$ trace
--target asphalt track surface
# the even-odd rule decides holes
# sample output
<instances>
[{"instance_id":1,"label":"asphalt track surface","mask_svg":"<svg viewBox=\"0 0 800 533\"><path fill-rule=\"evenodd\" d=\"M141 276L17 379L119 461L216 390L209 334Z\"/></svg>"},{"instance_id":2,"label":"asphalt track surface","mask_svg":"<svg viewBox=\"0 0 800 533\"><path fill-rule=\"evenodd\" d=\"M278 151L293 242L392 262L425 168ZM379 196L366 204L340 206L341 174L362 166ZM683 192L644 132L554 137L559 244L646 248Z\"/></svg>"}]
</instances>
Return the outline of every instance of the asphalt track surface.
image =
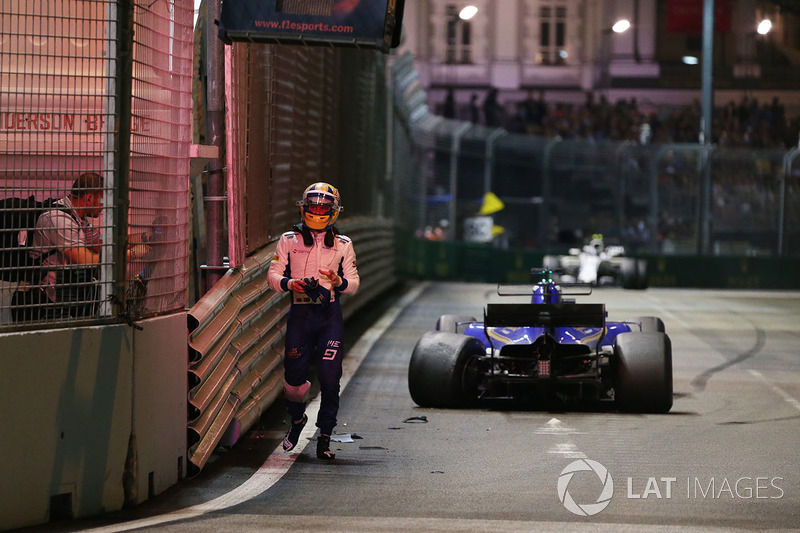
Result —
<instances>
[{"instance_id":1,"label":"asphalt track surface","mask_svg":"<svg viewBox=\"0 0 800 533\"><path fill-rule=\"evenodd\" d=\"M661 316L673 346L674 406L668 415L622 414L609 407L576 410L557 407L517 406L456 410L418 408L408 396L407 365L415 342L445 313L481 316L485 302L499 301L494 284L418 283L402 286L351 320L338 432L345 442L331 443L338 456L332 464L316 459L313 423L306 426L298 451L283 454L279 444L287 422L280 405L274 406L234 448L219 450L203 471L136 508L87 519L53 523L27 531L240 531L705 531L800 530L800 292L649 289L637 292L605 287L577 301L606 304L610 320L646 316ZM317 404L308 406L313 421Z\"/></svg>"}]
</instances>

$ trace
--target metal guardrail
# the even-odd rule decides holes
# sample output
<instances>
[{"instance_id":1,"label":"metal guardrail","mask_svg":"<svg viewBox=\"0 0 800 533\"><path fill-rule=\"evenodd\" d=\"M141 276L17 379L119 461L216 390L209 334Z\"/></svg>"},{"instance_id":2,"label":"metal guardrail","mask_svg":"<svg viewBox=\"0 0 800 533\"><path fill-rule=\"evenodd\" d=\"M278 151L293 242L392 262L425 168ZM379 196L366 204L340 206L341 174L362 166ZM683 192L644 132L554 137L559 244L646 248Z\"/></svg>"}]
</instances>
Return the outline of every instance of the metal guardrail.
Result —
<instances>
[{"instance_id":1,"label":"metal guardrail","mask_svg":"<svg viewBox=\"0 0 800 533\"><path fill-rule=\"evenodd\" d=\"M247 259L242 267L229 270L222 278L188 313L189 344L188 453L190 467L200 471L218 445L233 445L281 395L283 383L283 349L289 303L288 293L276 293L267 287L267 272L277 244L272 243ZM342 232L354 240L361 282L358 294L343 296L342 303L345 320L396 282L394 258L394 230L392 222L386 219L356 218L343 220L339 225Z\"/></svg>"}]
</instances>

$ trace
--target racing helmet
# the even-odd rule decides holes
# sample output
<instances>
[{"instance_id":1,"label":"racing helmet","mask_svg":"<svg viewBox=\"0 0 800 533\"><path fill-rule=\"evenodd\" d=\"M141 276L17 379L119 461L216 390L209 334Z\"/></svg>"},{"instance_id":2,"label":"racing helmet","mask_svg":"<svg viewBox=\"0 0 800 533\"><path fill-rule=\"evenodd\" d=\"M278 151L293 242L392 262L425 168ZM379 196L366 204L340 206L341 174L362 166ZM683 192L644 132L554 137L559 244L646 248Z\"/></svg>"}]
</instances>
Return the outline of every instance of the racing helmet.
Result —
<instances>
[{"instance_id":1,"label":"racing helmet","mask_svg":"<svg viewBox=\"0 0 800 533\"><path fill-rule=\"evenodd\" d=\"M340 195L337 188L325 182L317 182L307 187L304 192L302 198L297 204L300 208L301 219L305 226L314 231L323 231L329 228L334 224L343 208L340 203Z\"/></svg>"},{"instance_id":2,"label":"racing helmet","mask_svg":"<svg viewBox=\"0 0 800 533\"><path fill-rule=\"evenodd\" d=\"M592 235L592 238L589 244L589 246L593 248L596 254L600 254L603 251L605 247L602 234L596 234L598 233Z\"/></svg>"}]
</instances>

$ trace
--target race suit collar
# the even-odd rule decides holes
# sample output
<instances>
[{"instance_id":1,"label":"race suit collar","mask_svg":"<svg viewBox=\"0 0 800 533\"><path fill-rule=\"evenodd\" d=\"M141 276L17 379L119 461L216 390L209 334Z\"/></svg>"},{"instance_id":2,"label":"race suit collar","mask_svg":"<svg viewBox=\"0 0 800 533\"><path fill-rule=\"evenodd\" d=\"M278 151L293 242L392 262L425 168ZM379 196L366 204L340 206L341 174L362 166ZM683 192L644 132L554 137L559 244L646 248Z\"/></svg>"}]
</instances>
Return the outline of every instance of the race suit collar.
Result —
<instances>
[{"instance_id":1,"label":"race suit collar","mask_svg":"<svg viewBox=\"0 0 800 533\"><path fill-rule=\"evenodd\" d=\"M296 231L302 235L305 246L313 246L314 238L310 229L301 222L292 227L294 231ZM334 236L340 233L335 226L332 226L326 230L325 230L324 245L331 249L334 245Z\"/></svg>"}]
</instances>

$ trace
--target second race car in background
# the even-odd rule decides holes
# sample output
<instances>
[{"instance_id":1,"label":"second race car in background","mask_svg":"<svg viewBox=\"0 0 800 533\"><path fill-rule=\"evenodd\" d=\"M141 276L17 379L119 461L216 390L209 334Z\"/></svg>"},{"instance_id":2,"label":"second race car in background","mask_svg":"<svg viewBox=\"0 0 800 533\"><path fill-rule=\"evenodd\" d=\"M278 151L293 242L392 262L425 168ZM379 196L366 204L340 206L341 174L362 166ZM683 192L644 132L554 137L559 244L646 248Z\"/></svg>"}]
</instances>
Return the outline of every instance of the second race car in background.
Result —
<instances>
[{"instance_id":1,"label":"second race car in background","mask_svg":"<svg viewBox=\"0 0 800 533\"><path fill-rule=\"evenodd\" d=\"M621 246L606 246L601 235L596 234L589 243L581 248L571 248L569 255L546 255L543 260L543 268L557 272L559 280L568 283L574 282L587 283L597 286L608 285L618 285L628 289L645 289L649 286L646 260L625 256L625 249Z\"/></svg>"}]
</instances>

